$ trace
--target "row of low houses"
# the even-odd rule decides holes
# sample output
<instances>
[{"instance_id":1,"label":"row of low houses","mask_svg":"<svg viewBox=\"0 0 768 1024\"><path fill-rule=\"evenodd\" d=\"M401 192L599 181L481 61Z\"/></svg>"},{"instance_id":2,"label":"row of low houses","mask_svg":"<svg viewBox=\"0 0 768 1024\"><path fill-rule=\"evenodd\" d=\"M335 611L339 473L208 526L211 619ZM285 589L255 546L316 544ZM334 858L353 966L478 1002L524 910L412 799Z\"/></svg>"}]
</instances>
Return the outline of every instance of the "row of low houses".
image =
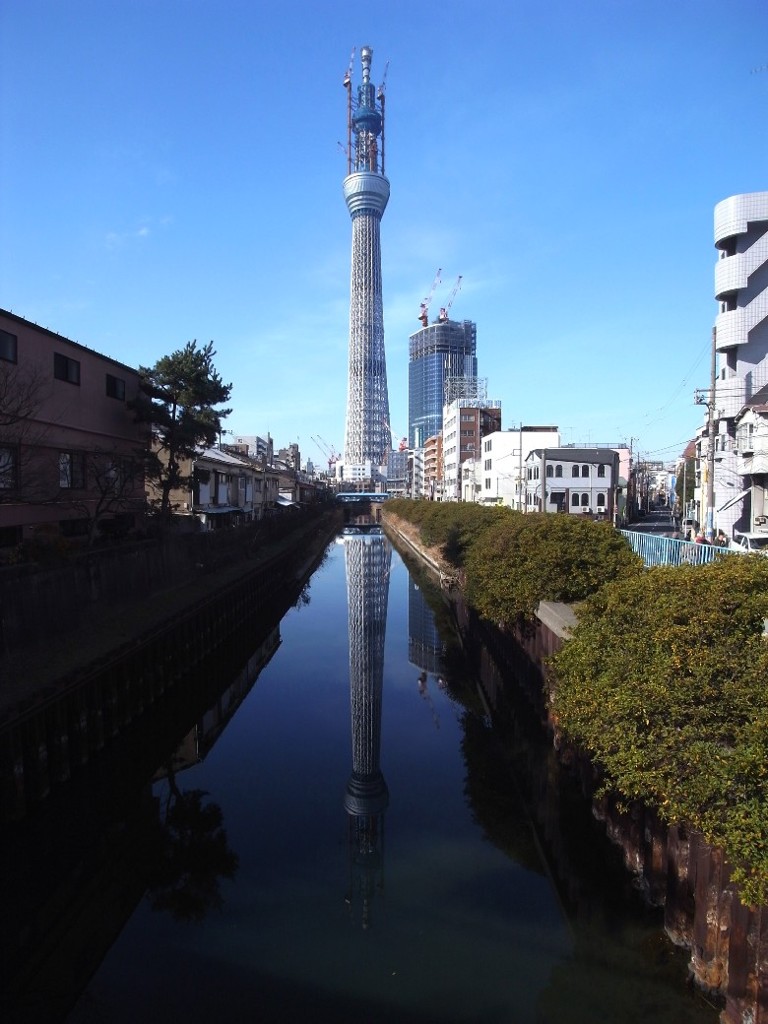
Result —
<instances>
[{"instance_id":1,"label":"row of low houses","mask_svg":"<svg viewBox=\"0 0 768 1024\"><path fill-rule=\"evenodd\" d=\"M148 426L136 422L129 405L139 392L139 371L9 312L0 309L0 548L9 548L32 538L89 537L140 530L157 494L145 479L143 455L152 443ZM178 524L191 528L216 529L258 519L324 499L327 488L300 471L298 450L272 455L272 446L257 438L201 451L182 468L189 484L170 494Z\"/></svg>"},{"instance_id":2,"label":"row of low houses","mask_svg":"<svg viewBox=\"0 0 768 1024\"><path fill-rule=\"evenodd\" d=\"M424 446L410 451L407 473L396 475L389 483L389 493L433 500L473 502L488 505L502 505L526 512L538 511L577 514L621 524L627 520L632 478L631 453L628 445L562 445L558 426L520 425L512 429L501 430L501 402L488 400L483 379L464 379L443 408L443 430L425 440Z\"/></svg>"}]
</instances>

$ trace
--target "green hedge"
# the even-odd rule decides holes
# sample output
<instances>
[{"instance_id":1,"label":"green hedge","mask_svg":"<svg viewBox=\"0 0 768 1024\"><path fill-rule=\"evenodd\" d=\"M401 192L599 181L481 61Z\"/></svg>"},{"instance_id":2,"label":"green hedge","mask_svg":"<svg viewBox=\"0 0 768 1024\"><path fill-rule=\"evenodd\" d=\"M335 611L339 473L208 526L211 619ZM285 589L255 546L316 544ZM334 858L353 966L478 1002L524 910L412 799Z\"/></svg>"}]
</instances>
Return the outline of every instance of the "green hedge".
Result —
<instances>
[{"instance_id":1,"label":"green hedge","mask_svg":"<svg viewBox=\"0 0 768 1024\"><path fill-rule=\"evenodd\" d=\"M616 577L623 575L636 576L642 572L642 560L632 552L625 539L611 525L567 514L523 513L513 512L504 520L494 523L483 533L480 542L471 546L466 559L466 596L483 617L507 628L520 618L531 617L542 600L551 600L571 603L582 600Z\"/></svg>"},{"instance_id":2,"label":"green hedge","mask_svg":"<svg viewBox=\"0 0 768 1024\"><path fill-rule=\"evenodd\" d=\"M655 808L668 823L685 823L702 832L711 843L722 847L729 862L738 865L734 874L746 903L768 903L768 639L763 632L768 610L768 560L760 556L732 556L704 566L661 567L608 584L583 604L572 637L552 660L558 685L551 698L553 715L563 732L590 754L604 774L604 790Z\"/></svg>"},{"instance_id":3,"label":"green hedge","mask_svg":"<svg viewBox=\"0 0 768 1024\"><path fill-rule=\"evenodd\" d=\"M418 526L423 543L429 547L440 546L445 559L465 573L465 594L470 604L484 617L503 627L508 627L522 617L531 617L541 600L572 602L581 600L618 575L642 572L642 560L632 552L624 538L609 524L566 514L520 513L501 506L486 507L471 503L445 503L396 499L386 502L385 511Z\"/></svg>"}]
</instances>

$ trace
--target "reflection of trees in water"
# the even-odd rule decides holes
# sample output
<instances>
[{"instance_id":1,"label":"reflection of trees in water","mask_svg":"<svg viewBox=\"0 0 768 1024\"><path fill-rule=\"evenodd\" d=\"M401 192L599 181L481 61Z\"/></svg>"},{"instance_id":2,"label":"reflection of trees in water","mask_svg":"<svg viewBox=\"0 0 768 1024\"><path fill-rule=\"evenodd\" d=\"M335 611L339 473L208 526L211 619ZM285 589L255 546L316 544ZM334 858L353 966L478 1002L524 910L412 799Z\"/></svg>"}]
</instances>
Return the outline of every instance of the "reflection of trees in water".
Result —
<instances>
[{"instance_id":1,"label":"reflection of trees in water","mask_svg":"<svg viewBox=\"0 0 768 1024\"><path fill-rule=\"evenodd\" d=\"M648 906L623 861L621 850L609 841L603 825L591 815L591 800L582 790L578 779L560 766L554 747L515 677L498 668L478 644L468 653L476 669L466 668L468 679L486 678L489 670L499 674L492 687L497 699L491 717L468 710L460 719L464 731L462 750L466 767L465 794L474 818L489 840L517 863L538 874L546 873L559 901L572 946L571 952L554 970L537 1003L537 1020L544 1024L590 1024L597 1021L620 1021L624 1024L641 1024L652 1019L657 1024L716 1024L715 1008L700 991L692 992L685 984L687 954L664 936L660 909Z\"/></svg>"},{"instance_id":2,"label":"reflection of trees in water","mask_svg":"<svg viewBox=\"0 0 768 1024\"><path fill-rule=\"evenodd\" d=\"M221 809L218 804L205 800L209 793L200 789L180 790L171 771L168 776L169 792L157 824L156 843L148 877L148 898L153 910L168 911L177 921L200 922L210 910L219 909L223 903L219 885L220 878L233 879L238 867L238 857L229 847Z\"/></svg>"},{"instance_id":3,"label":"reflection of trees in water","mask_svg":"<svg viewBox=\"0 0 768 1024\"><path fill-rule=\"evenodd\" d=\"M470 712L465 712L461 719L463 731L462 750L467 772L465 780L464 792L473 817L489 840L517 863L539 874L543 873L543 866L530 816L518 790L516 781L510 767L508 753L490 727Z\"/></svg>"}]
</instances>

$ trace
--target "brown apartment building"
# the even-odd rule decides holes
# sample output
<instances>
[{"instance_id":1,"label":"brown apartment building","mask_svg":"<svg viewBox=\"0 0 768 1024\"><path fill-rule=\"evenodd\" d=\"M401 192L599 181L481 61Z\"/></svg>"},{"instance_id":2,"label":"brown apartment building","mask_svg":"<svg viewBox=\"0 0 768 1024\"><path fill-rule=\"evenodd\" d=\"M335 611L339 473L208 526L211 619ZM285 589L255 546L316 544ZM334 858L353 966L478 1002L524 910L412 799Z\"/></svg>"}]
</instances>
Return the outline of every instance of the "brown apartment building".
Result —
<instances>
[{"instance_id":1,"label":"brown apartment building","mask_svg":"<svg viewBox=\"0 0 768 1024\"><path fill-rule=\"evenodd\" d=\"M34 537L89 536L130 528L142 514L144 505L144 476L139 452L148 445L148 427L135 423L127 404L138 392L138 371L7 311L0 310L0 546L9 546Z\"/></svg>"}]
</instances>

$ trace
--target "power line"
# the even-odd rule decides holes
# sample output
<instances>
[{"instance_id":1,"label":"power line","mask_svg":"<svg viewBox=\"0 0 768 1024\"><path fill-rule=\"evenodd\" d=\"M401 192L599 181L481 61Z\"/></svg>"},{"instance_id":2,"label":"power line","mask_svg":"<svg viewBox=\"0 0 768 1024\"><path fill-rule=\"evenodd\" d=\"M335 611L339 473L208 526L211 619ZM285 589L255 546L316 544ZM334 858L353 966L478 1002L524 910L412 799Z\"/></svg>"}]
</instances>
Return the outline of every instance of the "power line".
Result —
<instances>
[{"instance_id":1,"label":"power line","mask_svg":"<svg viewBox=\"0 0 768 1024\"><path fill-rule=\"evenodd\" d=\"M656 409L649 412L646 417L646 423L649 425L650 417L663 412L668 408L681 392L683 388L688 385L689 379L700 363L706 354L710 353L711 344L707 343L704 347L671 396L666 402ZM651 422L658 422L658 418Z\"/></svg>"}]
</instances>

